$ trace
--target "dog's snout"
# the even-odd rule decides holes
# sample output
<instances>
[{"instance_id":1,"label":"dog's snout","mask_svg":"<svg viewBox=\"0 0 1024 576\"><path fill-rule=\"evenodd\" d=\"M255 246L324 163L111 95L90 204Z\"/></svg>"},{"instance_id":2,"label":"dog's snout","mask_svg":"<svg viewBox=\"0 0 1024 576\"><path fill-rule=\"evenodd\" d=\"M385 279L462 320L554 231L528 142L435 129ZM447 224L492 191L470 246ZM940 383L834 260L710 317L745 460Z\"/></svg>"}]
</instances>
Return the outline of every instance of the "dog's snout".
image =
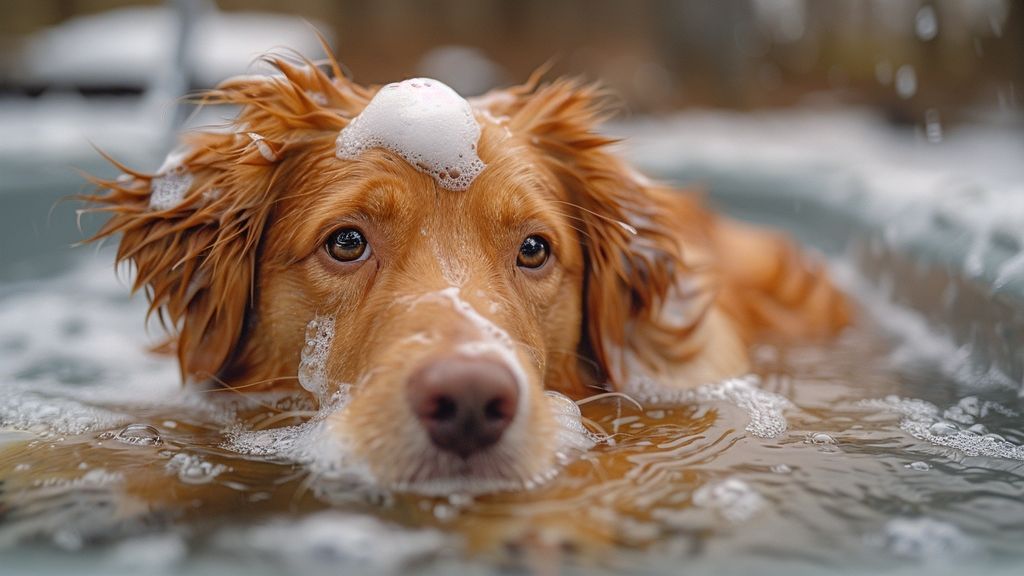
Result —
<instances>
[{"instance_id":1,"label":"dog's snout","mask_svg":"<svg viewBox=\"0 0 1024 576\"><path fill-rule=\"evenodd\" d=\"M465 458L496 443L515 417L519 393L514 374L502 363L488 359L455 356L431 361L414 372L407 381L407 398L414 413L436 447Z\"/></svg>"}]
</instances>

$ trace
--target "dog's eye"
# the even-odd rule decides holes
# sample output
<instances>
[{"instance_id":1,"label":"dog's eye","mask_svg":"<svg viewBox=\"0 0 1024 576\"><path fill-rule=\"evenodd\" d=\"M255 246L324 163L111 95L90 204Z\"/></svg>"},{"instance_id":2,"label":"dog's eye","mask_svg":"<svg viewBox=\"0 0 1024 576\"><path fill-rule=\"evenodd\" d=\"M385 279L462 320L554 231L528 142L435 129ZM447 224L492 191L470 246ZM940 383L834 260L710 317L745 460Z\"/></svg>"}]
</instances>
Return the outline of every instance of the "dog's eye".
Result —
<instances>
[{"instance_id":1,"label":"dog's eye","mask_svg":"<svg viewBox=\"0 0 1024 576\"><path fill-rule=\"evenodd\" d=\"M539 236L531 235L522 241L517 258L517 266L523 268L534 269L539 268L545 264L549 257L550 249L546 240Z\"/></svg>"},{"instance_id":2,"label":"dog's eye","mask_svg":"<svg viewBox=\"0 0 1024 576\"><path fill-rule=\"evenodd\" d=\"M332 233L325 244L325 248L331 257L341 262L352 262L364 259L369 255L369 246L363 234L358 230L351 228L343 228Z\"/></svg>"}]
</instances>

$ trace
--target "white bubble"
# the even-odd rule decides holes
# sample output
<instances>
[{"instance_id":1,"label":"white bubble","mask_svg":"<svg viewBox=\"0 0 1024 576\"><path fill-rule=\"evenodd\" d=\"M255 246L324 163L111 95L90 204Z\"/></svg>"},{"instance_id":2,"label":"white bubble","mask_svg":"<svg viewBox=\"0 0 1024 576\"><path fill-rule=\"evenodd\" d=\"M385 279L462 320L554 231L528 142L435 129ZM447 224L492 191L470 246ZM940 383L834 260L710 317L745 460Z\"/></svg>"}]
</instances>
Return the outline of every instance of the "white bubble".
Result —
<instances>
[{"instance_id":1,"label":"white bubble","mask_svg":"<svg viewBox=\"0 0 1024 576\"><path fill-rule=\"evenodd\" d=\"M916 461L905 465L906 468L911 469L917 471L927 471L931 469L931 467L928 463L921 461Z\"/></svg>"},{"instance_id":2,"label":"white bubble","mask_svg":"<svg viewBox=\"0 0 1024 576\"><path fill-rule=\"evenodd\" d=\"M127 444L141 446L157 446L162 444L162 439L157 429L149 425L143 424L130 424L112 435L115 440Z\"/></svg>"},{"instance_id":3,"label":"white bubble","mask_svg":"<svg viewBox=\"0 0 1024 576\"><path fill-rule=\"evenodd\" d=\"M398 154L416 169L431 175L440 186L453 191L466 190L485 166L477 154L477 145L480 135L480 129L469 103L448 86L434 79L418 78L383 86L367 106L338 136L336 153L339 158L352 160L371 148L383 148Z\"/></svg>"},{"instance_id":4,"label":"white bubble","mask_svg":"<svg viewBox=\"0 0 1024 576\"><path fill-rule=\"evenodd\" d=\"M190 484L206 484L228 469L222 464L214 464L195 454L178 453L171 458L166 465L168 472L174 473L182 482Z\"/></svg>"},{"instance_id":5,"label":"white bubble","mask_svg":"<svg viewBox=\"0 0 1024 576\"><path fill-rule=\"evenodd\" d=\"M828 434L824 433L814 433L809 439L811 443L818 445L833 445L837 443L834 438Z\"/></svg>"}]
</instances>

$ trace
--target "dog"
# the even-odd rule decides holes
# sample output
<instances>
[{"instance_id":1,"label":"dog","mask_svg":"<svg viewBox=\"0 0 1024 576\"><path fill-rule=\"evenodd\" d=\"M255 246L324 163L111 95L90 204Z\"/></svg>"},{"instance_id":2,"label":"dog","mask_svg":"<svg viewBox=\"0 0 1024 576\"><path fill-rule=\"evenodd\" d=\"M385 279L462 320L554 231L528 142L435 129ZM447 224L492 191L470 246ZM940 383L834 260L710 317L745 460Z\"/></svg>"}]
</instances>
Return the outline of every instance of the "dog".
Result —
<instances>
[{"instance_id":1,"label":"dog","mask_svg":"<svg viewBox=\"0 0 1024 576\"><path fill-rule=\"evenodd\" d=\"M96 180L99 189L84 198L109 218L92 240L121 235L116 260L135 266L134 290L146 292L151 310L168 329L184 382L243 390L305 389L323 404L344 388L347 404L327 419L382 486L412 486L450 482L520 484L549 474L560 454L557 392L575 399L608 389L644 397L746 374L751 344L767 339L806 339L832 336L850 322L849 304L820 264L783 235L728 219L707 209L697 195L651 182L614 154L612 139L597 130L610 115L607 95L599 86L572 79L545 81L536 73L527 83L466 100L436 80L417 79L376 87L361 86L342 74L334 58L318 63L268 56L274 75L231 78L203 96L203 105L231 105L240 111L229 127L196 131L183 136L184 148L153 175L116 164L125 174L114 180Z\"/></svg>"}]
</instances>

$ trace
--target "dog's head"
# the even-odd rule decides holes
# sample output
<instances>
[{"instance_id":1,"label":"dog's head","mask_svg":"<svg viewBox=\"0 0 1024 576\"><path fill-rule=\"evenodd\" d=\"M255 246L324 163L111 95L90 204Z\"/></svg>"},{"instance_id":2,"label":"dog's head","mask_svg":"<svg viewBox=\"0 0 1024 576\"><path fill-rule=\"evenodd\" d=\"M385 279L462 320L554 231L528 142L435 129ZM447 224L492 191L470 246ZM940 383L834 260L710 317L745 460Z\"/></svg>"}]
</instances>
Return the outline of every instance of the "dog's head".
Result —
<instances>
[{"instance_id":1,"label":"dog's head","mask_svg":"<svg viewBox=\"0 0 1024 576\"><path fill-rule=\"evenodd\" d=\"M136 266L135 288L147 291L153 309L171 330L184 378L194 380L216 379L229 385L297 382L325 401L342 388L351 398L330 420L382 483L423 485L465 480L522 483L547 473L556 459L566 431L559 415L565 400L547 396L546 389L580 396L588 385L616 378L615 356L636 345L634 334L645 333L641 358L658 353L656 331L667 335L686 328L658 322L659 307L672 290L672 277L683 265L677 244L665 231L669 214L657 209L639 178L604 149L611 141L593 130L603 116L598 89L571 81L527 85L494 93L471 102L480 132L475 151L486 166L465 190L451 190L392 151L373 147L352 158L338 157L338 135L364 110L377 92L315 67L274 60L281 75L231 80L206 96L207 102L238 105L240 113L229 129L187 135L185 152L154 175L129 171L90 199L112 215L98 236L122 235L118 256Z\"/></svg>"}]
</instances>

